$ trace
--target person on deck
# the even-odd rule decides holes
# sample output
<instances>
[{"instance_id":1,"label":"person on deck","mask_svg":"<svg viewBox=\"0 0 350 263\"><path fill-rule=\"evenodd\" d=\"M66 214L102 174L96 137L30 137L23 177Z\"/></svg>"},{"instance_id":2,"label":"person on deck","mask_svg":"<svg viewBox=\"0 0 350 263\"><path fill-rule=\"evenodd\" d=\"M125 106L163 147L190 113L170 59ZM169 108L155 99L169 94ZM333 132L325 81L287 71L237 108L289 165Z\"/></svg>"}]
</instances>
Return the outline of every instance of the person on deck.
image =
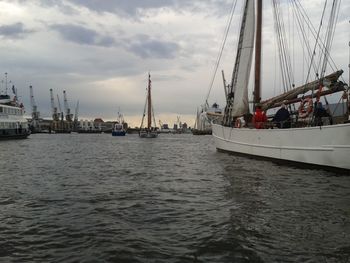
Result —
<instances>
[{"instance_id":1,"label":"person on deck","mask_svg":"<svg viewBox=\"0 0 350 263\"><path fill-rule=\"evenodd\" d=\"M261 106L256 106L256 109L253 118L253 122L256 129L263 129L267 120L267 117L265 112L261 110Z\"/></svg>"},{"instance_id":2,"label":"person on deck","mask_svg":"<svg viewBox=\"0 0 350 263\"><path fill-rule=\"evenodd\" d=\"M322 126L323 124L322 117L330 117L330 116L327 111L323 106L321 101L317 101L319 102L315 102L315 106L314 115L315 125L318 126Z\"/></svg>"},{"instance_id":3,"label":"person on deck","mask_svg":"<svg viewBox=\"0 0 350 263\"><path fill-rule=\"evenodd\" d=\"M282 104L280 109L278 110L273 118L273 122L275 123L278 128L289 128L291 127L290 118L290 114L285 104Z\"/></svg>"}]
</instances>

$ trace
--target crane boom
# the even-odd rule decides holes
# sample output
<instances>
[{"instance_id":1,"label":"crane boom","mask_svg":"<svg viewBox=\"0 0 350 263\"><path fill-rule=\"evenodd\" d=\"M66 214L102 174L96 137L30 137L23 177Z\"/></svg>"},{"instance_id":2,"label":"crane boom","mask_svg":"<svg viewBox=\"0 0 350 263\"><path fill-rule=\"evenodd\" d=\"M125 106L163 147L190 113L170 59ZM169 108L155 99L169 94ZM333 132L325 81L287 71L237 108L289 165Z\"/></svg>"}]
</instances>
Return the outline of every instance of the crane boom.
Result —
<instances>
[{"instance_id":1,"label":"crane boom","mask_svg":"<svg viewBox=\"0 0 350 263\"><path fill-rule=\"evenodd\" d=\"M66 92L64 89L63 93L64 99L64 107L65 117L67 121L72 121L73 117L73 114L71 114L70 109L68 103Z\"/></svg>"},{"instance_id":2,"label":"crane boom","mask_svg":"<svg viewBox=\"0 0 350 263\"><path fill-rule=\"evenodd\" d=\"M77 122L78 120L79 105L79 100L78 100L76 105L74 117L74 121Z\"/></svg>"},{"instance_id":3,"label":"crane boom","mask_svg":"<svg viewBox=\"0 0 350 263\"><path fill-rule=\"evenodd\" d=\"M39 118L39 114L40 115L37 109L37 106L35 102L33 91L33 87L31 85L29 86L30 90L30 99L32 111L32 118L36 120L40 119Z\"/></svg>"},{"instance_id":4,"label":"crane boom","mask_svg":"<svg viewBox=\"0 0 350 263\"><path fill-rule=\"evenodd\" d=\"M67 91L63 90L64 105L64 111L67 116L69 110L67 98L66 92Z\"/></svg>"},{"instance_id":5,"label":"crane boom","mask_svg":"<svg viewBox=\"0 0 350 263\"><path fill-rule=\"evenodd\" d=\"M62 117L61 118L62 123L63 122L64 116L64 114L62 110L60 100L58 95L57 93L57 98L59 110L58 116Z\"/></svg>"},{"instance_id":6,"label":"crane boom","mask_svg":"<svg viewBox=\"0 0 350 263\"><path fill-rule=\"evenodd\" d=\"M58 121L59 120L59 116L56 105L55 106L53 91L54 90L50 89L50 95L51 105L52 117L54 121Z\"/></svg>"},{"instance_id":7,"label":"crane boom","mask_svg":"<svg viewBox=\"0 0 350 263\"><path fill-rule=\"evenodd\" d=\"M58 94L57 94L58 108L60 113L62 113L62 110L60 100Z\"/></svg>"}]
</instances>

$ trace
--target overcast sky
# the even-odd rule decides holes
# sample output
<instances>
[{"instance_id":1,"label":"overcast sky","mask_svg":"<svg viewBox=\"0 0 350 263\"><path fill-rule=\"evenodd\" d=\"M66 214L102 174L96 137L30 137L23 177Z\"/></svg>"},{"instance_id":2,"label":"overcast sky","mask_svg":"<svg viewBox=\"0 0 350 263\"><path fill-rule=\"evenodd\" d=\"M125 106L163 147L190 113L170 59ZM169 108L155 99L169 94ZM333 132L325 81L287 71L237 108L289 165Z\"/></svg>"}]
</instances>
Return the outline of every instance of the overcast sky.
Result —
<instances>
[{"instance_id":1,"label":"overcast sky","mask_svg":"<svg viewBox=\"0 0 350 263\"><path fill-rule=\"evenodd\" d=\"M47 117L51 116L49 89L60 96L63 105L62 91L66 90L70 107L73 112L78 99L80 118L89 119L100 117L105 120L115 120L119 108L131 126L139 126L145 101L148 73L150 71L153 85L153 99L156 119L171 125L176 122L177 116L184 122L193 125L197 107L203 103L207 95L217 56L224 34L233 1L229 0L43 0L0 0L0 79L4 79L4 73L8 72L8 79L15 84L28 112L30 112L29 85L33 86L35 99L42 116ZM234 62L237 36L242 0L238 0L232 26L217 77L209 97L209 103L217 102L224 108L224 95L221 74L223 68L228 81L231 77ZM271 36L273 29L272 14L269 1L264 1L264 43L268 50L263 52L263 58L268 67L264 67L263 80L264 96L271 96L280 91L276 86L278 78L268 76L275 72L272 65L277 61L274 40ZM332 53L337 66L345 70L344 79L348 80L349 41L350 29L349 23L350 5L349 1L342 1L336 34L332 48ZM301 1L307 11L312 10L309 15L315 26L319 23L323 2L318 0L308 1ZM297 69L301 69L301 59L293 58L293 63ZM0 90L4 89L3 83Z\"/></svg>"}]
</instances>

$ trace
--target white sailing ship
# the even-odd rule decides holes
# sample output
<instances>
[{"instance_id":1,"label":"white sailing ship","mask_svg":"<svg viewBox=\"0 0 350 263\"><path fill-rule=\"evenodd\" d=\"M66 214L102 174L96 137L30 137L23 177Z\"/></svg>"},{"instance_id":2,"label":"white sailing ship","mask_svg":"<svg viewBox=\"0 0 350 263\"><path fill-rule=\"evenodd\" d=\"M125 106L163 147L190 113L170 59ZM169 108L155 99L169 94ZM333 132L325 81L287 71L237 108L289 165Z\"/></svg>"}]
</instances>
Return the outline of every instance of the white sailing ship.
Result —
<instances>
[{"instance_id":1,"label":"white sailing ship","mask_svg":"<svg viewBox=\"0 0 350 263\"><path fill-rule=\"evenodd\" d=\"M214 121L221 121L223 116L222 111L222 110L217 103L215 103L210 107L209 108L208 103L205 104L205 105L201 107L201 110L197 110L197 113L194 127L192 130L192 134L195 135L207 135L212 134L212 130L211 123Z\"/></svg>"},{"instance_id":2,"label":"white sailing ship","mask_svg":"<svg viewBox=\"0 0 350 263\"><path fill-rule=\"evenodd\" d=\"M334 36L334 28L330 27L324 43L318 37L315 41L325 55L322 64L321 74L315 74L315 80L296 88L290 84L290 90L274 98L262 101L260 97L261 32L262 24L262 0L257 0L257 11L254 0L246 0L242 20L235 65L231 83L225 93L227 103L223 121L212 124L214 141L217 149L224 151L274 159L345 169L350 169L349 157L350 153L349 93L349 87L338 79L344 71L340 70L325 76L325 65L330 61L329 54L330 43ZM252 104L253 112L258 108L267 111L285 104L291 109L290 128L277 128L275 123L267 120L259 129L255 128L257 123L254 119L252 124L248 96L248 85L253 55L255 46L255 83L253 95L254 99ZM343 119L332 123L331 116L326 117L331 122L316 122L316 104L320 102L320 98L336 92L343 92L342 98L348 107ZM339 10L339 1L334 0L332 7L329 25L335 25L335 15ZM293 105L296 105L298 110L293 111ZM278 17L280 26L282 17ZM305 22L302 27L307 27ZM273 7L278 8L278 4Z\"/></svg>"}]
</instances>

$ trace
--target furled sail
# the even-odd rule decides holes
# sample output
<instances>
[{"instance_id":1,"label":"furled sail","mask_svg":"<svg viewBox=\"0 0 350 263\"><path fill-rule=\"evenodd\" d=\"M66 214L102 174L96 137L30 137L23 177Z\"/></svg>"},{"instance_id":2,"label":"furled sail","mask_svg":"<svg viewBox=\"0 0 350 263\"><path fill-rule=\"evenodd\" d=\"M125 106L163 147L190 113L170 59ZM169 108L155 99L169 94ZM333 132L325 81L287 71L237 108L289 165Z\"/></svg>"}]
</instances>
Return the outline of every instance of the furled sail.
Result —
<instances>
[{"instance_id":1,"label":"furled sail","mask_svg":"<svg viewBox=\"0 0 350 263\"><path fill-rule=\"evenodd\" d=\"M255 25L255 13L254 0L247 0L246 2L244 14L242 20L239 43L238 48L234 70L232 78L232 89L234 96L232 108L230 116L233 117L241 116L249 112L248 95L248 85L251 67L253 51L254 47Z\"/></svg>"}]
</instances>

